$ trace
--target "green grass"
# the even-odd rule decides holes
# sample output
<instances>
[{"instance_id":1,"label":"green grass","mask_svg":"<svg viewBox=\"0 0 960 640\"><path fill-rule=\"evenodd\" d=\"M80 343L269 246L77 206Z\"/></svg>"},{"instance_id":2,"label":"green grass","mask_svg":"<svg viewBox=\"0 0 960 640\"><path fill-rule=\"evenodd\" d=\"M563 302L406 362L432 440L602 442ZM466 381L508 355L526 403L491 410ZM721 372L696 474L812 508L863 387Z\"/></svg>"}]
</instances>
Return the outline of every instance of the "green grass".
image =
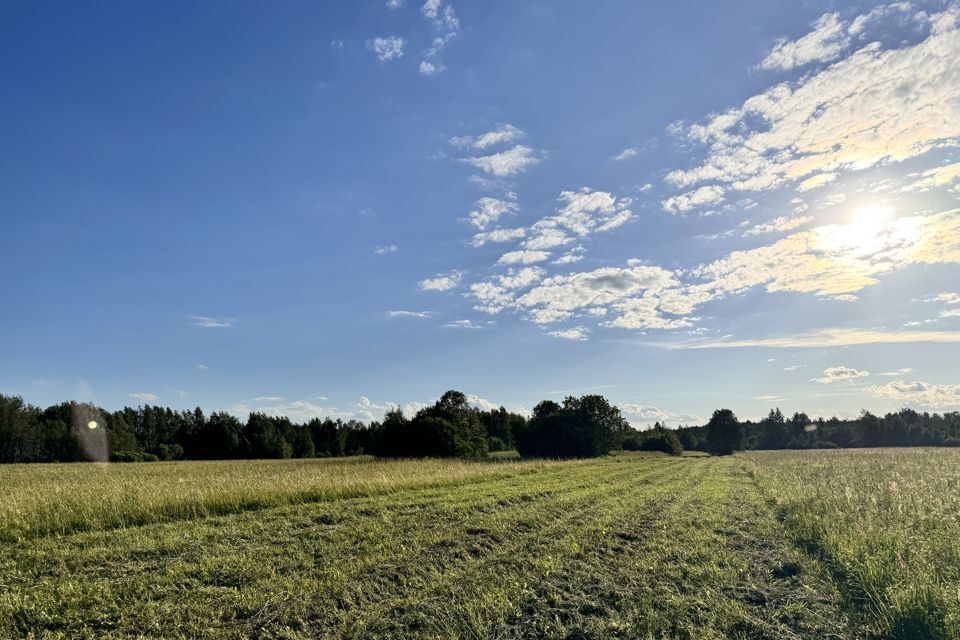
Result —
<instances>
[{"instance_id":1,"label":"green grass","mask_svg":"<svg viewBox=\"0 0 960 640\"><path fill-rule=\"evenodd\" d=\"M0 467L0 484L8 494L0 507L0 638L691 638L936 638L955 638L957 550L957 452L900 450L889 451L755 453L723 458L629 454L588 461L528 462L507 459L495 462L332 460Z\"/></svg>"},{"instance_id":2,"label":"green grass","mask_svg":"<svg viewBox=\"0 0 960 640\"><path fill-rule=\"evenodd\" d=\"M0 465L0 485L4 493L0 508L0 541L24 540L35 536L136 526L157 522L191 519L283 505L298 504L387 493L425 485L454 485L491 478L529 473L551 463L529 462L506 464L478 463L440 459L379 461L368 458L341 458L337 459L215 461L211 462L165 462L161 463Z\"/></svg>"},{"instance_id":3,"label":"green grass","mask_svg":"<svg viewBox=\"0 0 960 640\"><path fill-rule=\"evenodd\" d=\"M51 537L34 528L31 537L3 545L0 573L0 637L229 637L320 638L553 637L721 638L734 637L788 637L800 631L810 637L834 637L844 634L833 586L809 564L799 575L774 576L781 566L805 563L778 533L778 526L737 461L626 456L593 461L558 463L469 463L457 483L440 476L413 484L405 470L433 471L450 462L352 462L348 477L387 476L397 481L376 483L372 494L319 500L137 527L106 529L109 519L97 519L98 530ZM220 465L236 475L230 487L242 486L236 463L171 465L167 469L209 478ZM268 478L294 468L285 463L263 463L250 471L250 480ZM88 465L59 468L74 474L101 472ZM163 473L151 471L164 494ZM129 481L132 465L116 470ZM211 494L196 492L194 498L207 501ZM127 503L114 500L109 513ZM123 494L107 484L110 497Z\"/></svg>"},{"instance_id":4,"label":"green grass","mask_svg":"<svg viewBox=\"0 0 960 640\"><path fill-rule=\"evenodd\" d=\"M744 456L764 493L776 504L793 535L808 548L822 557L833 569L852 605L859 609L878 634L917 639L960 638L960 451L953 449L888 449L876 450L784 452L755 452Z\"/></svg>"}]
</instances>

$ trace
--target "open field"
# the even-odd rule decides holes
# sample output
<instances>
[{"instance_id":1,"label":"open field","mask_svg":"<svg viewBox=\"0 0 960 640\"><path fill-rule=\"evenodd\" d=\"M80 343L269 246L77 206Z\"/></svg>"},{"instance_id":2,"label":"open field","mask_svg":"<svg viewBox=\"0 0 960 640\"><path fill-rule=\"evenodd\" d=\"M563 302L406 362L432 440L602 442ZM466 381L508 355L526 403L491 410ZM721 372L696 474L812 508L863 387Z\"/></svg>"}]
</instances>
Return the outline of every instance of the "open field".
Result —
<instances>
[{"instance_id":1,"label":"open field","mask_svg":"<svg viewBox=\"0 0 960 640\"><path fill-rule=\"evenodd\" d=\"M723 458L674 458L634 454L575 462L299 461L98 465L37 465L0 468L4 491L0 552L0 637L351 638L778 638L957 637L957 474L958 452L943 450L759 453ZM136 516L120 516L137 504Z\"/></svg>"}]
</instances>

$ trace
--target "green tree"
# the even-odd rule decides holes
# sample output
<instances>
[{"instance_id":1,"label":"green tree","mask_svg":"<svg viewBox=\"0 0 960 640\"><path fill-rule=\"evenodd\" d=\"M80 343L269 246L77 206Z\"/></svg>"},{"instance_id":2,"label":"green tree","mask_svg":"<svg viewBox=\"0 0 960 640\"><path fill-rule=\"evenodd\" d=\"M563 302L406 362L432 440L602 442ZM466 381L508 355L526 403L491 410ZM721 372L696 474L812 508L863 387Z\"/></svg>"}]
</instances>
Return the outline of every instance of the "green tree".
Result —
<instances>
[{"instance_id":1,"label":"green tree","mask_svg":"<svg viewBox=\"0 0 960 640\"><path fill-rule=\"evenodd\" d=\"M245 430L246 439L249 447L248 453L251 458L290 458L292 454L292 448L278 428L273 418L259 412L253 412L249 414Z\"/></svg>"},{"instance_id":2,"label":"green tree","mask_svg":"<svg viewBox=\"0 0 960 640\"><path fill-rule=\"evenodd\" d=\"M532 417L527 427L520 434L517 441L518 451L523 455L564 458L600 456L618 448L631 429L619 410L600 395L586 395L579 398L567 397L562 406L552 401L543 401L534 408Z\"/></svg>"},{"instance_id":3,"label":"green tree","mask_svg":"<svg viewBox=\"0 0 960 640\"><path fill-rule=\"evenodd\" d=\"M735 414L730 409L717 409L713 414L707 426L707 439L708 451L714 455L729 455L736 451L743 449L744 433L743 427L738 420Z\"/></svg>"}]
</instances>

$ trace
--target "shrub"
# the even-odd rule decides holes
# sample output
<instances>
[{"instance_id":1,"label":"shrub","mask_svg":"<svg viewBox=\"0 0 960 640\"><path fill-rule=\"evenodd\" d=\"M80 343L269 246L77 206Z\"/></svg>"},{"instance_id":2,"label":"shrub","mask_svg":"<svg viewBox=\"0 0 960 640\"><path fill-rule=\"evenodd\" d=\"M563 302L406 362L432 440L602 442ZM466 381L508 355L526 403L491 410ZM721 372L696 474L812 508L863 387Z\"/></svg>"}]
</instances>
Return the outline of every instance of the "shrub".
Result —
<instances>
[{"instance_id":1,"label":"shrub","mask_svg":"<svg viewBox=\"0 0 960 640\"><path fill-rule=\"evenodd\" d=\"M505 451L509 450L509 448L504 441L500 438L496 436L491 436L488 440L488 445L489 451L494 452Z\"/></svg>"},{"instance_id":2,"label":"shrub","mask_svg":"<svg viewBox=\"0 0 960 640\"><path fill-rule=\"evenodd\" d=\"M640 445L640 450L645 451L657 451L666 453L673 456L680 456L683 452L683 448L676 434L672 431L665 429L651 430L643 439Z\"/></svg>"},{"instance_id":3,"label":"shrub","mask_svg":"<svg viewBox=\"0 0 960 640\"><path fill-rule=\"evenodd\" d=\"M111 454L109 458L110 462L154 462L159 461L159 457L153 454L149 453L134 451L116 451Z\"/></svg>"}]
</instances>

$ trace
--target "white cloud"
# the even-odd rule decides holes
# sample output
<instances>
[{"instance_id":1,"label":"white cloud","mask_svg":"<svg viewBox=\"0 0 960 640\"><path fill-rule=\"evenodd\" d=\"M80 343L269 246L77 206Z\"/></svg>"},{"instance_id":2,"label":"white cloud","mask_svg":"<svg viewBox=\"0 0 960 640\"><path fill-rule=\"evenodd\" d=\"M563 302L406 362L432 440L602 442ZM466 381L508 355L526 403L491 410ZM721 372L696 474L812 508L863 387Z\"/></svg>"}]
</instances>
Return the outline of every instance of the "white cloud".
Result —
<instances>
[{"instance_id":1,"label":"white cloud","mask_svg":"<svg viewBox=\"0 0 960 640\"><path fill-rule=\"evenodd\" d=\"M403 54L404 41L401 37L395 36L377 37L372 40L368 41L368 46L376 55L381 62L389 61L401 58Z\"/></svg>"},{"instance_id":2,"label":"white cloud","mask_svg":"<svg viewBox=\"0 0 960 640\"><path fill-rule=\"evenodd\" d=\"M838 174L834 173L821 173L812 176L800 182L797 188L802 192L809 191L833 182L837 179Z\"/></svg>"},{"instance_id":3,"label":"white cloud","mask_svg":"<svg viewBox=\"0 0 960 640\"><path fill-rule=\"evenodd\" d=\"M589 331L586 327L580 326L567 329L548 332L551 336L563 339L579 341L585 341L588 339Z\"/></svg>"},{"instance_id":4,"label":"white cloud","mask_svg":"<svg viewBox=\"0 0 960 640\"><path fill-rule=\"evenodd\" d=\"M501 406L485 398L483 398L474 394L466 394L467 400L470 406L476 407L483 411L496 411Z\"/></svg>"},{"instance_id":5,"label":"white cloud","mask_svg":"<svg viewBox=\"0 0 960 640\"><path fill-rule=\"evenodd\" d=\"M911 373L914 370L911 368L904 368L889 372L883 372L876 375L891 377L900 376Z\"/></svg>"},{"instance_id":6,"label":"white cloud","mask_svg":"<svg viewBox=\"0 0 960 640\"><path fill-rule=\"evenodd\" d=\"M558 198L560 205L555 214L540 219L529 228L530 236L522 245L528 249L540 250L564 246L575 241L572 236L585 237L595 232L604 232L622 225L632 218L632 211L628 208L632 202L630 198L618 198L609 192L593 190L587 186L575 191L562 191Z\"/></svg>"},{"instance_id":7,"label":"white cloud","mask_svg":"<svg viewBox=\"0 0 960 640\"><path fill-rule=\"evenodd\" d=\"M405 2L402 0L386 0L386 8L393 10L401 8Z\"/></svg>"},{"instance_id":8,"label":"white cloud","mask_svg":"<svg viewBox=\"0 0 960 640\"><path fill-rule=\"evenodd\" d=\"M700 416L688 414L670 412L654 406L634 403L620 403L618 406L631 423L636 423L649 425L659 421L662 425L668 422L674 423L697 424L704 422Z\"/></svg>"},{"instance_id":9,"label":"white cloud","mask_svg":"<svg viewBox=\"0 0 960 640\"><path fill-rule=\"evenodd\" d=\"M458 33L461 25L451 4L444 5L442 0L428 0L421 6L421 13L430 24L435 34L431 44L423 53L419 69L422 75L434 75L446 69L439 58L443 50Z\"/></svg>"},{"instance_id":10,"label":"white cloud","mask_svg":"<svg viewBox=\"0 0 960 640\"><path fill-rule=\"evenodd\" d=\"M589 308L614 306L624 312L611 323L615 326L629 324L631 329L638 325L649 327L670 323L659 314L662 308L657 294L671 286L678 284L673 274L659 267L639 266L630 268L606 267L592 271L553 276L544 280L531 290L515 299L513 306L528 313L529 317L538 324L547 324L571 317L576 312L585 311ZM648 297L651 306L645 310L646 315L641 319L636 308L631 307L631 302L638 296Z\"/></svg>"},{"instance_id":11,"label":"white cloud","mask_svg":"<svg viewBox=\"0 0 960 640\"><path fill-rule=\"evenodd\" d=\"M205 316L191 316L192 320L191 325L196 327L205 328L228 328L234 326L237 320L229 318L217 318Z\"/></svg>"},{"instance_id":12,"label":"white cloud","mask_svg":"<svg viewBox=\"0 0 960 640\"><path fill-rule=\"evenodd\" d=\"M812 221L814 218L807 216L801 216L797 217L779 217L769 222L755 225L747 229L742 235L742 237L749 237L763 234L786 231L794 229Z\"/></svg>"},{"instance_id":13,"label":"white cloud","mask_svg":"<svg viewBox=\"0 0 960 640\"><path fill-rule=\"evenodd\" d=\"M451 143L457 146L465 148L471 148L475 150L484 150L492 146L509 143L521 137L523 133L521 130L508 123L478 136L462 136L451 138Z\"/></svg>"},{"instance_id":14,"label":"white cloud","mask_svg":"<svg viewBox=\"0 0 960 640\"><path fill-rule=\"evenodd\" d=\"M453 328L476 329L483 329L482 325L477 324L468 319L459 320L453 321L443 326Z\"/></svg>"},{"instance_id":15,"label":"white cloud","mask_svg":"<svg viewBox=\"0 0 960 640\"><path fill-rule=\"evenodd\" d=\"M927 302L941 302L950 305L960 305L960 294L953 292L942 292L927 300Z\"/></svg>"},{"instance_id":16,"label":"white cloud","mask_svg":"<svg viewBox=\"0 0 960 640\"><path fill-rule=\"evenodd\" d=\"M525 171L527 167L534 165L540 162L539 158L535 157L531 148L523 145L517 145L505 151L485 156L476 156L463 159L463 161L481 169L485 172L500 177L512 176Z\"/></svg>"},{"instance_id":17,"label":"white cloud","mask_svg":"<svg viewBox=\"0 0 960 640\"><path fill-rule=\"evenodd\" d=\"M701 349L762 347L785 348L817 348L872 344L893 344L936 343L947 344L960 343L960 332L940 331L888 331L864 329L829 328L804 333L768 338L729 339L693 341L683 343L663 344L669 348L678 348Z\"/></svg>"},{"instance_id":18,"label":"white cloud","mask_svg":"<svg viewBox=\"0 0 960 640\"><path fill-rule=\"evenodd\" d=\"M156 402L159 398L156 394L150 393L127 393L128 396L142 402L148 403L152 402Z\"/></svg>"},{"instance_id":19,"label":"white cloud","mask_svg":"<svg viewBox=\"0 0 960 640\"><path fill-rule=\"evenodd\" d=\"M827 295L849 294L876 283L878 275L913 264L960 262L960 209L929 215L904 216L883 222L855 223L847 225L827 225L788 236L771 245L744 251L736 251L721 259L692 270L693 275L703 278L718 297L763 284L767 291L789 291Z\"/></svg>"},{"instance_id":20,"label":"white cloud","mask_svg":"<svg viewBox=\"0 0 960 640\"><path fill-rule=\"evenodd\" d=\"M674 214L688 211L699 206L714 204L724 200L724 189L716 185L707 185L697 189L668 198L662 202L664 209Z\"/></svg>"},{"instance_id":21,"label":"white cloud","mask_svg":"<svg viewBox=\"0 0 960 640\"><path fill-rule=\"evenodd\" d=\"M499 228L488 232L479 233L474 235L469 242L472 247L481 247L488 243L503 243L521 239L525 237L527 229L521 228L503 229Z\"/></svg>"},{"instance_id":22,"label":"white cloud","mask_svg":"<svg viewBox=\"0 0 960 640\"><path fill-rule=\"evenodd\" d=\"M847 30L849 34L860 39L872 37L868 34L884 30L884 26L893 25L900 27L919 27L929 22L930 18L926 12L916 8L908 2L894 2L889 4L877 6L868 13L858 16L852 20Z\"/></svg>"},{"instance_id":23,"label":"white cloud","mask_svg":"<svg viewBox=\"0 0 960 640\"><path fill-rule=\"evenodd\" d=\"M811 380L821 384L830 384L843 381L847 381L863 377L869 376L869 372L841 366L839 367L830 367L825 369L821 377L815 378Z\"/></svg>"},{"instance_id":24,"label":"white cloud","mask_svg":"<svg viewBox=\"0 0 960 640\"><path fill-rule=\"evenodd\" d=\"M477 300L477 310L495 314L509 308L542 326L574 317L587 317L608 314L602 325L635 330L670 330L690 328L699 319L693 315L700 306L760 286L769 292L788 291L851 301L860 289L876 284L881 275L916 264L960 263L960 209L933 214L920 214L841 225L827 225L792 234L769 245L731 253L722 258L694 268L673 272L635 260L627 261L627 268L608 267L542 279L525 293L503 287L493 280L472 285L467 295ZM544 229L574 235L604 228L600 221L620 210L612 196L603 192L565 192L560 212L533 224L526 245L533 243ZM844 334L838 329L833 336L810 336L785 340L769 339L770 346L803 346L808 343L944 340L943 336L921 337L915 332L893 338L882 332ZM549 252L525 248L505 254L498 264L528 264L548 260ZM688 342L689 347L754 346L765 341ZM567 264L579 256L575 250L559 261ZM784 225L784 221L773 221L771 228ZM544 234L546 245L555 244Z\"/></svg>"},{"instance_id":25,"label":"white cloud","mask_svg":"<svg viewBox=\"0 0 960 640\"><path fill-rule=\"evenodd\" d=\"M469 295L478 301L476 309L487 313L496 314L513 303L516 291L528 288L543 278L545 271L538 267L526 267L519 269L509 269L506 275L495 276L488 281L471 284Z\"/></svg>"},{"instance_id":26,"label":"white cloud","mask_svg":"<svg viewBox=\"0 0 960 640\"><path fill-rule=\"evenodd\" d=\"M377 255L384 255L398 251L398 246L394 244L384 246L379 246L375 249L374 253Z\"/></svg>"},{"instance_id":27,"label":"white cloud","mask_svg":"<svg viewBox=\"0 0 960 640\"><path fill-rule=\"evenodd\" d=\"M930 169L922 172L911 174L907 178L914 178L911 183L904 187L903 191L912 192L910 191L919 192L949 185L960 180L960 162Z\"/></svg>"},{"instance_id":28,"label":"white cloud","mask_svg":"<svg viewBox=\"0 0 960 640\"><path fill-rule=\"evenodd\" d=\"M575 239L562 230L554 227L541 226L535 229L535 235L524 243L524 247L533 250L540 250L551 249L573 243Z\"/></svg>"},{"instance_id":29,"label":"white cloud","mask_svg":"<svg viewBox=\"0 0 960 640\"><path fill-rule=\"evenodd\" d=\"M415 311L397 310L387 311L388 316L392 318L428 318L432 317L432 312L428 311Z\"/></svg>"},{"instance_id":30,"label":"white cloud","mask_svg":"<svg viewBox=\"0 0 960 640\"><path fill-rule=\"evenodd\" d=\"M794 82L784 82L748 99L741 106L710 117L704 123L675 127L688 142L707 145L707 155L702 164L668 173L667 181L684 189L703 182L724 184L735 190L764 190L821 173L856 170L912 158L960 136L960 79L955 62L960 52L960 32L957 28L957 11L931 16L931 22L941 26L931 29L930 35L916 44L889 49L874 41L825 69L806 75Z\"/></svg>"},{"instance_id":31,"label":"white cloud","mask_svg":"<svg viewBox=\"0 0 960 640\"><path fill-rule=\"evenodd\" d=\"M195 368L201 371L206 371L210 368L207 365L203 364L197 364L196 363Z\"/></svg>"},{"instance_id":32,"label":"white cloud","mask_svg":"<svg viewBox=\"0 0 960 640\"><path fill-rule=\"evenodd\" d=\"M811 32L796 40L779 40L759 66L764 69L788 70L814 62L830 61L839 57L841 53L849 47L850 41L845 26L836 13L822 15L814 25Z\"/></svg>"},{"instance_id":33,"label":"white cloud","mask_svg":"<svg viewBox=\"0 0 960 640\"><path fill-rule=\"evenodd\" d=\"M419 63L418 71L423 75L435 75L446 69L445 67L437 63L424 60Z\"/></svg>"},{"instance_id":34,"label":"white cloud","mask_svg":"<svg viewBox=\"0 0 960 640\"><path fill-rule=\"evenodd\" d=\"M427 18L432 20L437 19L442 2L442 0L427 0L421 8L422 14Z\"/></svg>"},{"instance_id":35,"label":"white cloud","mask_svg":"<svg viewBox=\"0 0 960 640\"><path fill-rule=\"evenodd\" d=\"M545 261L549 258L551 254L544 251L519 250L504 253L496 263L502 265L523 264L532 264Z\"/></svg>"},{"instance_id":36,"label":"white cloud","mask_svg":"<svg viewBox=\"0 0 960 640\"><path fill-rule=\"evenodd\" d=\"M551 262L551 264L556 265L563 265L572 264L578 262L582 260L584 256L579 254L569 253L559 257Z\"/></svg>"},{"instance_id":37,"label":"white cloud","mask_svg":"<svg viewBox=\"0 0 960 640\"><path fill-rule=\"evenodd\" d=\"M508 194L507 199L503 199L491 197L482 197L475 204L475 209L468 213L468 217L469 223L481 230L485 230L489 225L498 221L501 216L515 214L518 210L518 205L512 201L514 194Z\"/></svg>"},{"instance_id":38,"label":"white cloud","mask_svg":"<svg viewBox=\"0 0 960 640\"><path fill-rule=\"evenodd\" d=\"M895 381L882 385L865 387L866 391L878 397L910 403L915 406L924 407L948 408L960 407L960 384L939 384L917 381L908 382L902 381Z\"/></svg>"},{"instance_id":39,"label":"white cloud","mask_svg":"<svg viewBox=\"0 0 960 640\"><path fill-rule=\"evenodd\" d=\"M447 272L438 274L435 277L422 280L418 283L419 289L425 291L445 291L457 288L466 272L461 270L452 270Z\"/></svg>"},{"instance_id":40,"label":"white cloud","mask_svg":"<svg viewBox=\"0 0 960 640\"><path fill-rule=\"evenodd\" d=\"M632 158L638 156L638 149L631 147L623 150L618 154L613 157L613 160L618 161L624 161Z\"/></svg>"}]
</instances>

